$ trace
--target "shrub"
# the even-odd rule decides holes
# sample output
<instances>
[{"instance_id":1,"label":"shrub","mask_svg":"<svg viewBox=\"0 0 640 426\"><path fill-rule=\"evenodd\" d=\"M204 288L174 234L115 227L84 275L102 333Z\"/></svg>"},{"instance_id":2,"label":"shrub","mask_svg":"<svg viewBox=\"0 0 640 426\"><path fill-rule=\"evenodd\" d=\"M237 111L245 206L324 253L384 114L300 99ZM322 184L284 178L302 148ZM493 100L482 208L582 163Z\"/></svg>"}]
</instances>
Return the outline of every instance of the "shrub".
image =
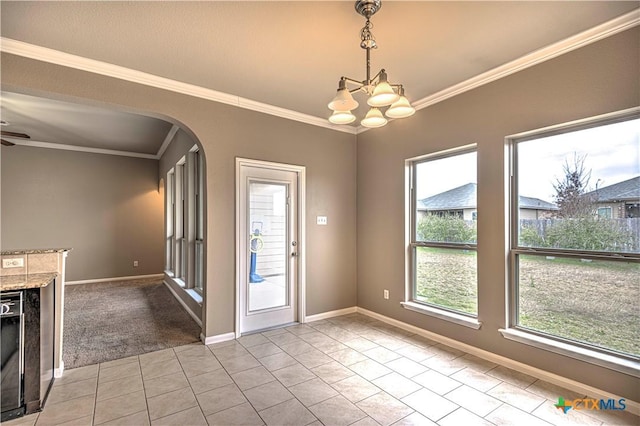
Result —
<instances>
[{"instance_id":1,"label":"shrub","mask_svg":"<svg viewBox=\"0 0 640 426\"><path fill-rule=\"evenodd\" d=\"M594 217L596 218L583 217L583 218L559 220L548 228L546 238L549 247L583 250L608 251L623 251L634 243L630 232L620 229L615 221Z\"/></svg>"},{"instance_id":2,"label":"shrub","mask_svg":"<svg viewBox=\"0 0 640 426\"><path fill-rule=\"evenodd\" d=\"M468 221L456 216L442 216L427 214L420 219L417 228L418 240L424 241L441 242L450 242L475 243L477 239L476 221Z\"/></svg>"},{"instance_id":3,"label":"shrub","mask_svg":"<svg viewBox=\"0 0 640 426\"><path fill-rule=\"evenodd\" d=\"M548 246L544 238L538 232L537 228L534 226L529 226L525 225L521 227L519 236L520 244L531 247L546 247Z\"/></svg>"}]
</instances>

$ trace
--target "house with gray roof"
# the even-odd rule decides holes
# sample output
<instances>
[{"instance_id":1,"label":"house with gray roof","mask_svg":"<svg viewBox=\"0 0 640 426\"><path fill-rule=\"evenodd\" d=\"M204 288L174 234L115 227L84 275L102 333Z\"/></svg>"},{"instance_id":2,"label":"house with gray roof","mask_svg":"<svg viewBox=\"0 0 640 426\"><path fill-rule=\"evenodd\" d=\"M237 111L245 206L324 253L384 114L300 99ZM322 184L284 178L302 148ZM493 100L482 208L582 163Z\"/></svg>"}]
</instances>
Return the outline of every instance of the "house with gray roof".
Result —
<instances>
[{"instance_id":1,"label":"house with gray roof","mask_svg":"<svg viewBox=\"0 0 640 426\"><path fill-rule=\"evenodd\" d=\"M590 197L595 201L598 215L602 217L617 219L622 218L635 218L640 217L640 175L636 177L591 191L585 194L586 197Z\"/></svg>"},{"instance_id":2,"label":"house with gray roof","mask_svg":"<svg viewBox=\"0 0 640 426\"><path fill-rule=\"evenodd\" d=\"M477 183L469 183L452 189L417 201L417 210L419 215L428 213L442 215L455 215L466 220L475 220L477 217ZM559 208L554 204L534 197L519 196L520 219L540 219L550 217Z\"/></svg>"}]
</instances>

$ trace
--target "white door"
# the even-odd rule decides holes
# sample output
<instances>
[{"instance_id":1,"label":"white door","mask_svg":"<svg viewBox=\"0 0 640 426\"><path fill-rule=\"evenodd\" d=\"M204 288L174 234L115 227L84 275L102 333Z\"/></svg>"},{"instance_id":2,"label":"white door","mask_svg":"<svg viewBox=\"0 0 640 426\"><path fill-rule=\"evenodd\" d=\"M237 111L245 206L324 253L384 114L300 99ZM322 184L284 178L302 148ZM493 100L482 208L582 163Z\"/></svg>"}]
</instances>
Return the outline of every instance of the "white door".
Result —
<instances>
[{"instance_id":1,"label":"white door","mask_svg":"<svg viewBox=\"0 0 640 426\"><path fill-rule=\"evenodd\" d=\"M271 166L249 165L240 163L238 190L239 248L238 252L239 290L239 332L243 333L295 322L298 318L298 172L280 169Z\"/></svg>"}]
</instances>

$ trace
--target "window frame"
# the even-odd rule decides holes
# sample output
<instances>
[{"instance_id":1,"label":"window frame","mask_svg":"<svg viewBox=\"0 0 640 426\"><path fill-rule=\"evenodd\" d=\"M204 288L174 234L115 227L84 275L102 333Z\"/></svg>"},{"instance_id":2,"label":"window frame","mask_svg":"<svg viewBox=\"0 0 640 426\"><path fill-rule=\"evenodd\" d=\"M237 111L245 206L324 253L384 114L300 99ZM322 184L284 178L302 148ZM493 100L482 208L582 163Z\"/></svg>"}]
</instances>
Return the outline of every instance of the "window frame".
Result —
<instances>
[{"instance_id":1,"label":"window frame","mask_svg":"<svg viewBox=\"0 0 640 426\"><path fill-rule=\"evenodd\" d=\"M193 213L190 217L192 221L193 245L193 250L191 251L193 258L193 277L189 285L198 293L202 296L204 283L204 183L204 162L200 151L196 146L191 152L190 159L192 163L193 190L189 192L192 197L192 203L191 205Z\"/></svg>"},{"instance_id":2,"label":"window frame","mask_svg":"<svg viewBox=\"0 0 640 426\"><path fill-rule=\"evenodd\" d=\"M202 303L204 294L206 261L204 256L206 233L206 202L204 157L198 145L194 145L167 173L166 184L166 210L165 227L166 231L165 262L165 273L175 285L181 288L198 303Z\"/></svg>"},{"instance_id":3,"label":"window frame","mask_svg":"<svg viewBox=\"0 0 640 426\"><path fill-rule=\"evenodd\" d=\"M174 277L175 275L175 213L175 169L171 168L167 173L165 184L166 210L166 218L165 222L166 232L165 255L165 271L169 276Z\"/></svg>"},{"instance_id":4,"label":"window frame","mask_svg":"<svg viewBox=\"0 0 640 426\"><path fill-rule=\"evenodd\" d=\"M612 219L613 210L611 206L605 206L601 207L597 207L596 212L597 217L602 217L606 219ZM601 211L605 212L609 213L601 214Z\"/></svg>"},{"instance_id":5,"label":"window frame","mask_svg":"<svg viewBox=\"0 0 640 426\"><path fill-rule=\"evenodd\" d=\"M613 350L524 327L519 325L519 308L518 255L548 256L575 259L601 260L623 262L640 262L640 253L592 251L569 249L531 247L520 245L519 236L520 227L519 214L518 169L518 143L617 123L640 118L640 107L631 109L570 122L506 137L505 141L508 152L508 183L507 194L509 219L507 223L508 228L507 267L508 272L507 293L507 323L505 328L499 330L505 338L622 372L640 378L640 357L636 357Z\"/></svg>"},{"instance_id":6,"label":"window frame","mask_svg":"<svg viewBox=\"0 0 640 426\"><path fill-rule=\"evenodd\" d=\"M417 185L416 169L417 165L427 162L472 153L477 153L477 144L467 145L405 160L406 216L405 220L406 226L405 238L406 242L406 256L405 296L401 306L406 309L431 316L463 326L475 329L480 329L481 323L478 319L478 313L475 315L459 311L439 305L417 300L414 296L417 283L416 265L417 249L421 247L428 247L458 250L470 250L478 253L477 243L430 242L417 240L417 198L415 189ZM478 283L476 278L476 288L478 288Z\"/></svg>"}]
</instances>

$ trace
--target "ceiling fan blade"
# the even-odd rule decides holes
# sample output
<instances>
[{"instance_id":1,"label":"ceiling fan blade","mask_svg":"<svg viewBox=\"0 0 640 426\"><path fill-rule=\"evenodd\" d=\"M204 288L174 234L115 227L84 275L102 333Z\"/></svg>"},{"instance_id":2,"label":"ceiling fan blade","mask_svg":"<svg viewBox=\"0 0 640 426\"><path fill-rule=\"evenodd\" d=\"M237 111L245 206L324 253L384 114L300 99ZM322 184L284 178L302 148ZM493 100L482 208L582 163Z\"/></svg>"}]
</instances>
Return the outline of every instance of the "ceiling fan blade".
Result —
<instances>
[{"instance_id":1,"label":"ceiling fan blade","mask_svg":"<svg viewBox=\"0 0 640 426\"><path fill-rule=\"evenodd\" d=\"M14 146L15 144L4 139L0 139L1 140L1 144L4 146Z\"/></svg>"},{"instance_id":2,"label":"ceiling fan blade","mask_svg":"<svg viewBox=\"0 0 640 426\"><path fill-rule=\"evenodd\" d=\"M2 130L0 133L3 136L9 137L26 139L30 139L30 136L26 134L7 131Z\"/></svg>"}]
</instances>

